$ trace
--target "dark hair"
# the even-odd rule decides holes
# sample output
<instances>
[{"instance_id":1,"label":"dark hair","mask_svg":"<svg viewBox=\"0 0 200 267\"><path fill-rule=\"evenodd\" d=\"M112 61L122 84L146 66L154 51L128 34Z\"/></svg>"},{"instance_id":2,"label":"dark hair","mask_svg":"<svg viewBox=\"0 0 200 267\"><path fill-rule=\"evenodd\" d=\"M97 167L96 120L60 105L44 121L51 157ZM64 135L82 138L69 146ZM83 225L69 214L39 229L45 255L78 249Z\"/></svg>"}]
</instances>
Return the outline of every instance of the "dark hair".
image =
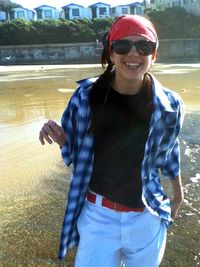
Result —
<instances>
[{"instance_id":1,"label":"dark hair","mask_svg":"<svg viewBox=\"0 0 200 267\"><path fill-rule=\"evenodd\" d=\"M91 111L91 129L94 130L96 125L94 117L94 112L99 104L101 107L106 100L109 88L111 84L113 77L113 64L110 59L109 52L109 51L106 46L104 46L101 57L101 62L102 66L105 70L99 77L93 85L91 89L89 103Z\"/></svg>"}]
</instances>

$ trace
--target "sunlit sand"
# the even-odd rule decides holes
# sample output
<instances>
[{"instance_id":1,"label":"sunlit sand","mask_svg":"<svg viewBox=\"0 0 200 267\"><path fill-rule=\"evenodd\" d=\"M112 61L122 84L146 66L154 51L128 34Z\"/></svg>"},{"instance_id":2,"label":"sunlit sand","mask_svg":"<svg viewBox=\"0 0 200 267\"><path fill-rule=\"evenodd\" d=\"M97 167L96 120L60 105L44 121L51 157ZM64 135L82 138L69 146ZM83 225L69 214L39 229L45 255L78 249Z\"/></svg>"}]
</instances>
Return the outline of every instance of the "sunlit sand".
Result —
<instances>
[{"instance_id":1,"label":"sunlit sand","mask_svg":"<svg viewBox=\"0 0 200 267\"><path fill-rule=\"evenodd\" d=\"M102 72L101 65L84 65L0 66L0 152L1 156L0 171L0 186L1 190L0 199L1 203L0 210L0 242L1 246L0 253L0 266L10 267L27 266L41 267L52 266L66 266L73 267L73 252L63 264L57 260L57 254L59 243L61 227L65 209L66 198L70 177L70 170L64 164L61 158L59 148L56 144L42 146L38 139L40 127L50 118L60 123L60 119L71 95L77 86L75 81L87 77L95 76ZM200 92L199 88L200 80L200 64L156 64L153 68L153 74L166 86L174 90L181 95L186 105L187 114L180 140L181 144L182 166L185 193L186 197L180 216L175 225L170 229L166 254L161 267L173 266L174 262L179 266L194 266L194 259L199 253L197 244L199 236L197 227L199 219L198 211L199 207L198 199L199 195L198 191L200 182L199 175L200 149Z\"/></svg>"}]
</instances>

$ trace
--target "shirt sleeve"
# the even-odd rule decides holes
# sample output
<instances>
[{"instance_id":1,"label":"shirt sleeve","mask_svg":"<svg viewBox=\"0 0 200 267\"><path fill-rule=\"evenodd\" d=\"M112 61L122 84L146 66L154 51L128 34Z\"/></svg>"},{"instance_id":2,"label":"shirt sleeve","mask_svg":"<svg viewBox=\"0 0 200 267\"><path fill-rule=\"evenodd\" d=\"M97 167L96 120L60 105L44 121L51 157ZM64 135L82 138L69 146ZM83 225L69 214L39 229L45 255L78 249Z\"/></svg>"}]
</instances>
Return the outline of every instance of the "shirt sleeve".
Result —
<instances>
[{"instance_id":1,"label":"shirt sleeve","mask_svg":"<svg viewBox=\"0 0 200 267\"><path fill-rule=\"evenodd\" d=\"M180 165L180 149L179 140L178 136L182 127L184 118L184 105L182 100L179 96L177 97L176 98L176 104L178 112L177 118L174 130L174 135L172 139L171 140L168 152L167 158L164 164L162 165L161 170L162 173L166 179L169 178L171 179L176 177L176 176L180 175L181 170Z\"/></svg>"},{"instance_id":2,"label":"shirt sleeve","mask_svg":"<svg viewBox=\"0 0 200 267\"><path fill-rule=\"evenodd\" d=\"M179 140L177 137L175 141L174 140L174 145L170 150L168 153L168 155L167 159L161 168L161 171L163 175L166 179L169 178L174 178L179 175L180 175L180 151Z\"/></svg>"},{"instance_id":3,"label":"shirt sleeve","mask_svg":"<svg viewBox=\"0 0 200 267\"><path fill-rule=\"evenodd\" d=\"M76 132L76 118L78 107L78 101L79 103L78 96L79 92L78 88L74 93L69 102L62 116L61 120L61 124L63 129L67 136L67 140L63 146L61 148L61 154L64 161L67 166L71 166L70 165L73 161L73 157L74 141L77 133Z\"/></svg>"}]
</instances>

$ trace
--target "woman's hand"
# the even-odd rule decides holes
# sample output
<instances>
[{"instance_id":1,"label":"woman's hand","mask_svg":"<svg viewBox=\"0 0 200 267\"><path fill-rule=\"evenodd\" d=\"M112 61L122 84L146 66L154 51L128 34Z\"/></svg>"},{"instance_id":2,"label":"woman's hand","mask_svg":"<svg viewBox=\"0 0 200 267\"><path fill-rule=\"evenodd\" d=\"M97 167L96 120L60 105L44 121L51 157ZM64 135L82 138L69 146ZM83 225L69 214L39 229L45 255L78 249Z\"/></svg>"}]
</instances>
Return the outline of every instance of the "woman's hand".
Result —
<instances>
[{"instance_id":1,"label":"woman's hand","mask_svg":"<svg viewBox=\"0 0 200 267\"><path fill-rule=\"evenodd\" d=\"M176 219L178 214L178 212L183 202L184 198L183 188L182 185L181 177L180 175L175 177L171 179L170 179L173 190L174 195L171 201L171 215L172 219Z\"/></svg>"},{"instance_id":2,"label":"woman's hand","mask_svg":"<svg viewBox=\"0 0 200 267\"><path fill-rule=\"evenodd\" d=\"M177 217L178 215L178 212L183 202L183 199L172 199L171 202L171 216L174 221Z\"/></svg>"},{"instance_id":3,"label":"woman's hand","mask_svg":"<svg viewBox=\"0 0 200 267\"><path fill-rule=\"evenodd\" d=\"M61 146L66 142L67 138L67 136L64 131L62 127L58 125L55 121L49 120L48 122L44 124L39 134L39 139L42 145L44 145L46 140L49 144L52 144L54 142L55 142L60 146Z\"/></svg>"}]
</instances>

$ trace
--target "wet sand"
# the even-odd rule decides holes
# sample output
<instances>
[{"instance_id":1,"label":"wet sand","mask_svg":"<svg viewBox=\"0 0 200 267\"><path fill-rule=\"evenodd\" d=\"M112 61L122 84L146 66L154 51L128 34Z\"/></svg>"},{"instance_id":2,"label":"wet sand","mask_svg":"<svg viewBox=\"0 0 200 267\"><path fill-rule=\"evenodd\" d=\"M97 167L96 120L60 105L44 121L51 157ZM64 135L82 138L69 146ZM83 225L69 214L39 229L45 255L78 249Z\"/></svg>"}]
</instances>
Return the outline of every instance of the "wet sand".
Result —
<instances>
[{"instance_id":1,"label":"wet sand","mask_svg":"<svg viewBox=\"0 0 200 267\"><path fill-rule=\"evenodd\" d=\"M64 213L66 196L68 188L70 173L70 169L66 169L63 163L59 158L59 150L53 151L58 160L56 161L53 169L51 168L42 176L36 178L40 181L36 183L35 188L28 189L30 186L30 181L22 181L26 194L15 194L6 192L7 197L1 200L1 220L0 225L1 231L1 245L0 266L10 267L25 266L36 266L40 267L53 266L68 266L73 267L74 257L75 250L71 252L64 262L57 261L57 254L59 243L61 227ZM185 196L185 200L178 218L168 232L168 238L166 252L161 267L189 267L198 266L199 262L199 239L200 225L199 202L199 188L200 172L199 168L200 156L200 141L192 137L190 133L195 133L196 127L200 125L200 114L187 114L181 136L182 158L182 172Z\"/></svg>"},{"instance_id":2,"label":"wet sand","mask_svg":"<svg viewBox=\"0 0 200 267\"><path fill-rule=\"evenodd\" d=\"M102 66L99 64L70 64L68 65L23 65L5 66L0 66L0 74L3 73L13 72L30 71L37 71L54 70L71 69L77 69L94 68L98 68Z\"/></svg>"},{"instance_id":3,"label":"wet sand","mask_svg":"<svg viewBox=\"0 0 200 267\"><path fill-rule=\"evenodd\" d=\"M0 199L1 203L0 210L0 266L5 267L32 266L36 267L57 266L66 266L73 267L74 257L75 250L71 252L67 258L61 263L57 258L57 253L59 244L60 234L65 207L66 197L69 183L70 169L66 168L60 156L60 151L56 145L42 147L38 141L38 132L47 115L49 115L59 121L60 111L64 108L66 100L61 102L60 98L64 96L57 93L48 98L48 108L53 109L51 114L46 114L33 120L28 117L29 110L25 109L26 117L18 121L9 121L9 124L3 124L4 118L2 116L1 125L1 140L0 149L3 153L1 159L1 192ZM161 267L191 267L200 265L199 237L200 227L199 201L200 169L199 163L200 161L200 106L196 105L194 109L188 104L184 125L180 135L182 166L182 172L185 195L185 200L178 218L168 232L168 238L166 252ZM60 102L58 111L50 101L53 97L60 101L54 102L57 108ZM30 106L30 102L20 102L20 105ZM7 74L0 71L0 76L7 78ZM167 186L166 190L170 193L170 188ZM183 92L183 97L187 94L187 92ZM180 92L184 88L180 87ZM64 95L68 97L68 92ZM195 99L197 104L199 99ZM24 122L28 119L28 123ZM19 72L19 65L17 69Z\"/></svg>"},{"instance_id":4,"label":"wet sand","mask_svg":"<svg viewBox=\"0 0 200 267\"><path fill-rule=\"evenodd\" d=\"M186 115L184 125L180 135L182 167L182 177L185 197L184 202L180 211L179 216L172 226L169 228L168 235L167 247L164 259L160 267L188 267L199 266L200 262L199 236L200 230L200 208L199 204L200 196L200 148L200 136L198 135L200 122L200 112L197 113L190 113Z\"/></svg>"}]
</instances>

